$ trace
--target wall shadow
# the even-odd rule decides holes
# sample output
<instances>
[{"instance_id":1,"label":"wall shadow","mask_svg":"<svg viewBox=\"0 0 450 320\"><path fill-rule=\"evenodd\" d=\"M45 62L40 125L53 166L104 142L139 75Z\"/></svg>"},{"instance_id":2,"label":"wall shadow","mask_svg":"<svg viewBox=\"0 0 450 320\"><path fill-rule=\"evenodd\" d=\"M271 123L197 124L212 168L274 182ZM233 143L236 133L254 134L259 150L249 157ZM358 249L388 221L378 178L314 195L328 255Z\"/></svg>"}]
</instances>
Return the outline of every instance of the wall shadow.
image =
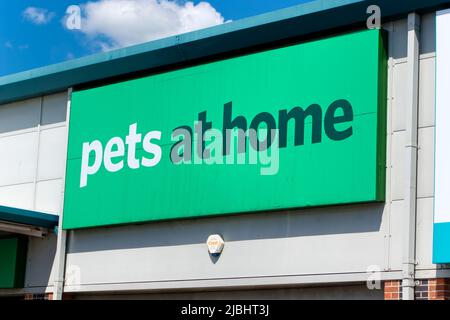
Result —
<instances>
[{"instance_id":1,"label":"wall shadow","mask_svg":"<svg viewBox=\"0 0 450 320\"><path fill-rule=\"evenodd\" d=\"M109 250L183 245L205 243L207 238L211 234L221 234L226 242L235 241L284 238L356 233L379 232L385 204L366 204L273 212L255 213L215 217L156 222L134 225L73 230L69 232L69 252L73 253Z\"/></svg>"}]
</instances>

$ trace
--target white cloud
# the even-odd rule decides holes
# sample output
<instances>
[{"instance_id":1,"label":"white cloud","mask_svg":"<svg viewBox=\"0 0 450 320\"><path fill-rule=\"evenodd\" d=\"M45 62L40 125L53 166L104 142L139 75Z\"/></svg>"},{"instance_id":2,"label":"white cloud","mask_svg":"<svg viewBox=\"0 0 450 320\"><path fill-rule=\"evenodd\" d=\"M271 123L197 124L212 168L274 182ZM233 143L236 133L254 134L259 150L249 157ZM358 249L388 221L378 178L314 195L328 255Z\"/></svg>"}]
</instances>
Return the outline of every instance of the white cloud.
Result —
<instances>
[{"instance_id":1,"label":"white cloud","mask_svg":"<svg viewBox=\"0 0 450 320\"><path fill-rule=\"evenodd\" d=\"M140 43L173 35L221 24L225 22L223 16L207 2L201 2L196 5L192 2L177 2L169 0L100 0L82 5L83 16L81 23L81 31L87 35L92 40L96 41L97 46L102 50L106 50Z\"/></svg>"},{"instance_id":2,"label":"white cloud","mask_svg":"<svg viewBox=\"0 0 450 320\"><path fill-rule=\"evenodd\" d=\"M22 12L23 17L32 23L39 25L46 24L50 22L54 16L55 14L52 12L50 12L46 9L34 7L28 7Z\"/></svg>"}]
</instances>

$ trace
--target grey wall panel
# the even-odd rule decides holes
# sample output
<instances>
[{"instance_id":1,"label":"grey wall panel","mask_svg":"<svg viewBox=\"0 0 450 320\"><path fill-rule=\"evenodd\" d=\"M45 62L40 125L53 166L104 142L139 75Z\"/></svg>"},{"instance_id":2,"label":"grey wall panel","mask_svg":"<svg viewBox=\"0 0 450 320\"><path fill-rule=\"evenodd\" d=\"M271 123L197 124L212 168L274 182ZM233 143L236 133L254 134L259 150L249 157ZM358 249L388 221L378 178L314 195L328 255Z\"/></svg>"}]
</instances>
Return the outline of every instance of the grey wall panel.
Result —
<instances>
[{"instance_id":1,"label":"grey wall panel","mask_svg":"<svg viewBox=\"0 0 450 320\"><path fill-rule=\"evenodd\" d=\"M404 228L405 212L405 200L398 200L392 202L390 206L390 224L389 229L390 227L388 238L389 236L389 266L390 270L399 271L402 267L402 249L404 242L403 232Z\"/></svg>"},{"instance_id":2,"label":"grey wall panel","mask_svg":"<svg viewBox=\"0 0 450 320\"><path fill-rule=\"evenodd\" d=\"M366 272L369 266L376 265L382 267L385 263L384 246L384 233L387 229L382 220L384 205L369 205L308 210L288 212L242 215L237 216L156 223L131 226L77 230L71 233L68 250L67 269L79 268L81 284L175 280L247 277L352 272ZM225 249L221 257L216 261L209 256L205 243L207 236L214 233L221 233L226 241Z\"/></svg>"},{"instance_id":3,"label":"grey wall panel","mask_svg":"<svg viewBox=\"0 0 450 320\"><path fill-rule=\"evenodd\" d=\"M422 17L421 40L421 54L419 77L419 124L420 128L419 133L418 170L418 184L417 193L418 197L417 206L417 232L416 249L417 269L422 270L433 270L437 268L432 262L433 232L434 180L434 162L435 146L434 142L435 134L434 130L435 120L435 58L436 54L435 50L436 46L435 41L435 14L429 14Z\"/></svg>"},{"instance_id":4,"label":"grey wall panel","mask_svg":"<svg viewBox=\"0 0 450 320\"><path fill-rule=\"evenodd\" d=\"M420 64L420 70L419 93L419 127L423 128L426 127L434 126L435 122L435 78L436 74L435 65L435 56L430 57L421 59Z\"/></svg>"},{"instance_id":5,"label":"grey wall panel","mask_svg":"<svg viewBox=\"0 0 450 320\"><path fill-rule=\"evenodd\" d=\"M416 251L417 269L434 269L437 267L432 263L433 229L433 207L434 203L433 198L424 198L422 199L418 199L417 206L417 235Z\"/></svg>"},{"instance_id":6,"label":"grey wall panel","mask_svg":"<svg viewBox=\"0 0 450 320\"><path fill-rule=\"evenodd\" d=\"M43 239L35 238L29 238L27 261L25 279L25 286L29 288L32 287L40 287L44 288L53 285L54 273L55 271L54 260L56 249L56 236L52 234Z\"/></svg>"},{"instance_id":7,"label":"grey wall panel","mask_svg":"<svg viewBox=\"0 0 450 320\"><path fill-rule=\"evenodd\" d=\"M421 26L420 49L420 53L423 54L430 54L430 53L434 54L436 49L435 33L436 29L436 15L433 11L433 13L426 14L421 17Z\"/></svg>"},{"instance_id":8,"label":"grey wall panel","mask_svg":"<svg viewBox=\"0 0 450 320\"><path fill-rule=\"evenodd\" d=\"M389 42L390 54L393 59L398 60L403 60L407 55L407 43L406 39L407 29L407 22L406 18L401 20L395 21L388 26L389 36Z\"/></svg>"},{"instance_id":9,"label":"grey wall panel","mask_svg":"<svg viewBox=\"0 0 450 320\"><path fill-rule=\"evenodd\" d=\"M46 96L44 96L43 101L43 105L41 125L45 125L57 123L65 122L66 118L67 95L66 91L62 93Z\"/></svg>"},{"instance_id":10,"label":"grey wall panel","mask_svg":"<svg viewBox=\"0 0 450 320\"><path fill-rule=\"evenodd\" d=\"M27 100L4 105L0 105L0 134L5 133L10 133L15 131L27 129L34 128L38 125L40 121L41 103L41 98L35 98Z\"/></svg>"},{"instance_id":11,"label":"grey wall panel","mask_svg":"<svg viewBox=\"0 0 450 320\"><path fill-rule=\"evenodd\" d=\"M53 214L59 214L62 188L62 179L56 179L54 180L38 181L36 185L35 204L35 210L42 212Z\"/></svg>"},{"instance_id":12,"label":"grey wall panel","mask_svg":"<svg viewBox=\"0 0 450 320\"><path fill-rule=\"evenodd\" d=\"M37 131L22 134L6 136L2 135L0 138L0 150L1 154L0 159L0 186L4 186L25 183L33 182L36 172L38 137Z\"/></svg>"},{"instance_id":13,"label":"grey wall panel","mask_svg":"<svg viewBox=\"0 0 450 320\"><path fill-rule=\"evenodd\" d=\"M37 180L61 179L64 175L65 159L65 155L64 151L67 143L65 134L66 130L65 125L57 127L43 127L40 133L39 151L38 168L38 173Z\"/></svg>"},{"instance_id":14,"label":"grey wall panel","mask_svg":"<svg viewBox=\"0 0 450 320\"><path fill-rule=\"evenodd\" d=\"M404 165L406 158L406 151L405 147L406 139L406 131L400 131L392 133L391 138L392 147L391 152L392 169L391 170L391 200L400 200L404 199L404 190L406 175L407 173Z\"/></svg>"},{"instance_id":15,"label":"grey wall panel","mask_svg":"<svg viewBox=\"0 0 450 320\"><path fill-rule=\"evenodd\" d=\"M434 127L429 127L425 128L419 129L419 133L418 140L419 144L418 157L418 169L417 176L418 174L417 197L419 198L434 197L434 134Z\"/></svg>"},{"instance_id":16,"label":"grey wall panel","mask_svg":"<svg viewBox=\"0 0 450 320\"><path fill-rule=\"evenodd\" d=\"M407 104L407 98L406 94L407 90L407 82L405 81L408 72L407 63L396 63L393 68L393 96L394 102L392 105L392 123L394 132L406 130L406 123L405 116Z\"/></svg>"},{"instance_id":17,"label":"grey wall panel","mask_svg":"<svg viewBox=\"0 0 450 320\"><path fill-rule=\"evenodd\" d=\"M27 183L25 184L21 184L5 186L0 186L0 203L1 205L33 210L34 206L34 193L35 183Z\"/></svg>"}]
</instances>

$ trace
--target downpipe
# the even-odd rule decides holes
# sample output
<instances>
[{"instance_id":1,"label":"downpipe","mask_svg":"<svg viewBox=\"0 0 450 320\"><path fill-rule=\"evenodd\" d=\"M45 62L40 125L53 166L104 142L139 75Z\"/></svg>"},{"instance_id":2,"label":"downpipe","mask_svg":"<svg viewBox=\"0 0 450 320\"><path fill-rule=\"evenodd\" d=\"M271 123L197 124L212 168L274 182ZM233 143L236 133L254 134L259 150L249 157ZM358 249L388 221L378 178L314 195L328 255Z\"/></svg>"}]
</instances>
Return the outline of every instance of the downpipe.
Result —
<instances>
[{"instance_id":1,"label":"downpipe","mask_svg":"<svg viewBox=\"0 0 450 320\"><path fill-rule=\"evenodd\" d=\"M405 188L405 224L402 272L402 300L415 300L415 294L416 240L416 215L417 193L417 169L418 147L418 114L419 82L420 28L421 24L420 17L417 13L410 13L408 16L408 31L407 66L408 70L407 87L406 120L406 141L405 145L407 178Z\"/></svg>"}]
</instances>

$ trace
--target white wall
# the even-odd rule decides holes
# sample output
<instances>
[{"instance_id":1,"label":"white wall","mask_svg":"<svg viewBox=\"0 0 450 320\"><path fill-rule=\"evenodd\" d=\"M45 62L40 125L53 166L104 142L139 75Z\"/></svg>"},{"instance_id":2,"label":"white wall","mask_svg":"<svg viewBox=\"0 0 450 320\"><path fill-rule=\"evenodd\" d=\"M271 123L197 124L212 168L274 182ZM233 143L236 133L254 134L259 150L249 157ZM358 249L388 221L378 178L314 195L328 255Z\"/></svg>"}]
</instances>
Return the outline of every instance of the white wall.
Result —
<instances>
[{"instance_id":1,"label":"white wall","mask_svg":"<svg viewBox=\"0 0 450 320\"><path fill-rule=\"evenodd\" d=\"M4 105L0 105L0 205L32 210L58 215L60 211L62 181L64 174L64 168L66 141L66 120L67 92L50 95ZM49 286L53 285L52 276L54 272L54 259L56 248L56 237L53 233L43 239L29 237L25 285L30 291L42 292Z\"/></svg>"},{"instance_id":2,"label":"white wall","mask_svg":"<svg viewBox=\"0 0 450 320\"><path fill-rule=\"evenodd\" d=\"M61 185L64 174L65 144L65 125L67 96L66 92L54 95L46 96L0 106L0 205L8 206L55 214L59 213Z\"/></svg>"}]
</instances>

